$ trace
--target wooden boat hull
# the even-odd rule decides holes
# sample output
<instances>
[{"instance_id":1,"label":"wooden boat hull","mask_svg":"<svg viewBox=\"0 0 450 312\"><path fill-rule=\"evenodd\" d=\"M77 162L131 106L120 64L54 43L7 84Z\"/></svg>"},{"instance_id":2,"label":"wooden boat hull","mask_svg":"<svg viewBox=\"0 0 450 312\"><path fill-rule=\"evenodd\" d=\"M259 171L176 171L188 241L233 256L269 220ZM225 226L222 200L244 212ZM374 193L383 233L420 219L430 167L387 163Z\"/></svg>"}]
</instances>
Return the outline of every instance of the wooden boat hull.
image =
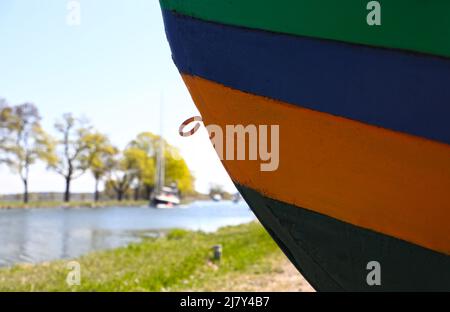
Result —
<instances>
[{"instance_id":1,"label":"wooden boat hull","mask_svg":"<svg viewBox=\"0 0 450 312\"><path fill-rule=\"evenodd\" d=\"M175 62L206 124L225 125L266 125L275 124L280 126L280 162L278 170L267 172L260 171L259 163L249 160L223 160L224 166L259 219L291 260L317 290L450 290L450 126L447 119L450 114L450 51L445 44L419 43L406 35L401 42L393 42L388 35L361 37L349 30L345 33L329 32L328 27L317 30L291 22L269 23L265 8L272 8L278 1L263 0L260 4L263 8L252 15L246 8L254 0L209 2L200 0L181 1L163 0L162 5L166 30ZM367 263L378 260L382 270L382 285L372 286L367 283ZM438 39L448 34L438 26L434 34ZM241 14L223 14L231 4ZM295 6L313 2L282 0ZM421 1L413 1L412 10L420 9Z\"/></svg>"}]
</instances>

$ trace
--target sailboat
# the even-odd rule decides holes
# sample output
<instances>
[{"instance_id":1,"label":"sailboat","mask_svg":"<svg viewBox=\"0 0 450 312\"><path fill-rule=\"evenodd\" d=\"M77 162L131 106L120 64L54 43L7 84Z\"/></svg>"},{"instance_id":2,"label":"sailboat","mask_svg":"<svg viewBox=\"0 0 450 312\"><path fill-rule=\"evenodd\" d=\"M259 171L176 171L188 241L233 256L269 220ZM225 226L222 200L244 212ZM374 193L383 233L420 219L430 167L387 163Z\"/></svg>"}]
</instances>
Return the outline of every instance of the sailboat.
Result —
<instances>
[{"instance_id":1,"label":"sailboat","mask_svg":"<svg viewBox=\"0 0 450 312\"><path fill-rule=\"evenodd\" d=\"M352 0L160 0L167 36L175 63L206 125L279 125L280 162L278 170L263 173L254 160L223 160L224 167L257 217L292 262L317 291L402 291L433 290L450 291L450 1L397 0L383 1L378 10L381 18L370 21L372 11L367 10L368 1Z\"/></svg>"},{"instance_id":2,"label":"sailboat","mask_svg":"<svg viewBox=\"0 0 450 312\"><path fill-rule=\"evenodd\" d=\"M156 151L156 165L155 186L154 190L151 195L150 200L150 207L154 208L163 209L174 208L180 204L180 193L176 184L172 182L170 186L165 186L165 142L162 136L162 124L163 120L162 111L162 104L160 110L160 121L161 125L160 130L160 134L158 142L158 147Z\"/></svg>"}]
</instances>

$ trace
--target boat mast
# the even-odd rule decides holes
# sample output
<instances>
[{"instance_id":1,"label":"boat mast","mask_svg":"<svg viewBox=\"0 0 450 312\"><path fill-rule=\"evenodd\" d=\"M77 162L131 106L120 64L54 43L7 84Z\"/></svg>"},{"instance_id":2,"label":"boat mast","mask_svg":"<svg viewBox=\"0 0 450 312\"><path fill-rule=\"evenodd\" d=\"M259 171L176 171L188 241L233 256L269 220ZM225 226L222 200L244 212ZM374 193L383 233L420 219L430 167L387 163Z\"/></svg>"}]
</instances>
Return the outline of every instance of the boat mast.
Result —
<instances>
[{"instance_id":1,"label":"boat mast","mask_svg":"<svg viewBox=\"0 0 450 312\"><path fill-rule=\"evenodd\" d=\"M163 94L161 91L160 104L160 112L159 110L160 116L159 120L160 122L159 138L158 145L158 149L156 155L157 166L156 170L157 170L155 187L158 193L161 192L163 187L164 187L165 171L165 162L164 151L165 145L164 147L163 130L163 105L164 97L163 99Z\"/></svg>"}]
</instances>

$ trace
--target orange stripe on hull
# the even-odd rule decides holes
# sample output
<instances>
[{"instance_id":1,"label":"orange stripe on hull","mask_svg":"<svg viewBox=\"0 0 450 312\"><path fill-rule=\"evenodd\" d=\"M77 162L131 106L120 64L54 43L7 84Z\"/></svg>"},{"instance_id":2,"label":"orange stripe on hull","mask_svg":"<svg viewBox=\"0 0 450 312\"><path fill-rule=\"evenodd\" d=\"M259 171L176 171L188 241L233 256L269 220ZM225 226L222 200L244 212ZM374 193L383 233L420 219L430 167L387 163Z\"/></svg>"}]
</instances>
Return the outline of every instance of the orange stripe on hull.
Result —
<instances>
[{"instance_id":1,"label":"orange stripe on hull","mask_svg":"<svg viewBox=\"0 0 450 312\"><path fill-rule=\"evenodd\" d=\"M349 223L401 239L450 255L450 146L319 112L306 109L235 90L201 78L182 75L206 124L216 124L220 126L243 124L267 125L280 124L280 161L278 170L271 172L260 172L260 162L248 160L223 160L224 166L234 181L258 191L266 196L336 218Z\"/></svg>"}]
</instances>

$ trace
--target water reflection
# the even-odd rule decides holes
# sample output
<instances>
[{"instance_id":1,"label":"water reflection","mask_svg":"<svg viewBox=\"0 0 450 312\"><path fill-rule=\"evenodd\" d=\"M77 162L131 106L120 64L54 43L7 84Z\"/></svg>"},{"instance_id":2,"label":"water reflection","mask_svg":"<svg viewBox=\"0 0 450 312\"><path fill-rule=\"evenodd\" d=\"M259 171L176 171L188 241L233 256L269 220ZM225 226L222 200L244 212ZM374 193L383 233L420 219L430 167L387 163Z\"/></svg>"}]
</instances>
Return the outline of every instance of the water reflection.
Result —
<instances>
[{"instance_id":1,"label":"water reflection","mask_svg":"<svg viewBox=\"0 0 450 312\"><path fill-rule=\"evenodd\" d=\"M52 208L0 210L0 267L21 262L38 262L62 258L72 258L95 250L119 247L137 241L144 235L155 235L162 230L173 228L182 228L194 230L213 231L222 226L246 223L256 218L243 201L237 204L229 202L208 202L204 201L180 208L163 210L158 210L142 207L81 208L77 209Z\"/></svg>"}]
</instances>

